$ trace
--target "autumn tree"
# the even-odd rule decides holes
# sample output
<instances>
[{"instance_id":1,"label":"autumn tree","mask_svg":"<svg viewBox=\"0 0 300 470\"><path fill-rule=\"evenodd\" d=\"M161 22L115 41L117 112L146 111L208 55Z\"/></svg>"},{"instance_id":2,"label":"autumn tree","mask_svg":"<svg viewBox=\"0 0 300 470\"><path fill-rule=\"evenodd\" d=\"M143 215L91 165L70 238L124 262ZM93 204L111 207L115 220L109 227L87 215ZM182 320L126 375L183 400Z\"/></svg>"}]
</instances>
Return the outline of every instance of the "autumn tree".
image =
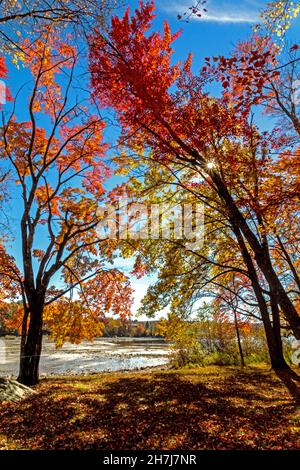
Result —
<instances>
[{"instance_id":1,"label":"autumn tree","mask_svg":"<svg viewBox=\"0 0 300 470\"><path fill-rule=\"evenodd\" d=\"M270 251L267 226L262 216L263 206L260 201L264 194L257 182L272 172L271 152L280 145L273 135L261 134L250 119L252 107L259 103L265 81L277 78L280 72L276 70L276 48L262 38L241 47L232 59L214 58L217 68L212 66L209 60L199 75L194 75L191 68L191 57L182 65L171 65L172 45L177 36L171 34L168 24L165 24L163 35L148 32L154 16L154 4L150 2L142 5L130 19L128 10L122 19L114 18L107 38L96 32L91 45L90 62L94 95L102 105L113 107L117 113L122 127L124 140L149 152L158 164L170 168L179 167L192 169L201 182L197 191L205 196L202 187L210 189L225 213L231 230L236 240L244 263L251 276L251 283L267 320L268 313L266 300L261 290L259 279L262 274L275 305L279 307L296 337L300 338L300 319L296 307L275 267ZM224 92L221 98L210 97L205 91L205 84L217 79L223 84ZM274 368L287 367L282 355L273 361ZM274 308L273 312L277 320L279 312ZM276 353L276 341L274 337L273 348Z\"/></svg>"},{"instance_id":2,"label":"autumn tree","mask_svg":"<svg viewBox=\"0 0 300 470\"><path fill-rule=\"evenodd\" d=\"M42 32L39 39L33 43L25 39L21 47L26 49L25 64L32 74L32 85L28 105L28 121L20 121L17 116L18 96L14 102L12 112L8 111L3 115L0 146L2 165L8 167L16 185L15 192L22 201L19 217L23 265L19 267L3 248L1 259L1 283L15 288L23 303L22 315L20 368L18 380L27 385L37 384L42 341L43 320L46 313L48 323L52 325L55 337L59 333L59 342L70 336L80 339L84 334L78 326L81 321L85 320L85 329L89 330L86 336L92 337L100 329L95 327L105 313L113 311L121 316L129 315L131 291L126 276L114 269L109 269L105 259L103 246L107 243L97 234L97 225L101 219L97 206L106 202L104 184L111 172L105 158L106 146L103 141L104 122L97 113L92 114L83 99L79 100L74 91L74 78L78 56L76 49L68 43L63 43L51 26L47 31ZM67 301L66 294L75 292L77 286L80 290L78 303ZM45 127L41 126L40 116L44 116ZM61 280L56 285L55 276L59 276ZM85 319L90 314L90 321Z\"/></svg>"},{"instance_id":3,"label":"autumn tree","mask_svg":"<svg viewBox=\"0 0 300 470\"><path fill-rule=\"evenodd\" d=\"M279 318L277 310L272 311L270 300L271 295L261 273L256 272L253 260L246 244L239 245L240 241L231 230L226 212L212 191L205 190L201 185L201 194L196 172L191 168L180 169L173 167L173 171L151 162L148 156L143 158L137 157L140 163L148 163L148 170L143 175L143 179L137 174L138 178L131 177L131 187L135 188L135 197L153 206L159 205L165 213L171 209L182 208L188 203L194 207L206 200L204 223L205 243L200 245L184 238L176 238L170 229L170 235L159 240L149 238L148 240L127 240L122 250L123 256L133 256L138 253L134 273L140 275L146 272L158 271L158 280L148 288L148 292L142 301L140 312L152 316L164 309L169 309L172 314L186 319L194 313L198 303L208 299L220 309L226 307L233 322L240 317L256 322L263 322L272 363L274 367L279 363L287 367L284 357L281 336L281 330L277 327ZM239 248L243 247L243 256Z\"/></svg>"},{"instance_id":4,"label":"autumn tree","mask_svg":"<svg viewBox=\"0 0 300 470\"><path fill-rule=\"evenodd\" d=\"M32 43L39 38L42 31L46 32L48 27L52 26L61 37L62 42L69 40L71 35L73 43L80 44L81 49L85 46L87 37L91 29L95 26L103 28L110 14L119 4L117 0L85 0L81 1L73 0L54 0L50 2L43 0L22 1L8 0L2 0L0 8L0 109L3 104L11 99L7 73L7 63L13 62L19 69L27 53L24 43L25 36ZM0 179L0 204L5 196L6 192L8 174L1 168ZM1 224L2 230L7 228L2 219Z\"/></svg>"},{"instance_id":5,"label":"autumn tree","mask_svg":"<svg viewBox=\"0 0 300 470\"><path fill-rule=\"evenodd\" d=\"M24 50L20 42L20 38L27 36L33 43L42 27L52 26L61 33L65 30L72 34L74 40L77 38L83 39L95 25L100 26L104 24L112 9L118 7L118 0L53 0L50 2L46 0L2 0L0 7L0 42L3 50L17 54L20 52L24 55Z\"/></svg>"},{"instance_id":6,"label":"autumn tree","mask_svg":"<svg viewBox=\"0 0 300 470\"><path fill-rule=\"evenodd\" d=\"M265 28L269 34L277 36L283 40L287 31L291 26L293 21L297 18L300 12L300 3L289 0L280 1L276 0L275 1L271 1L267 4L265 9L262 11L261 16L262 23L257 27L260 29Z\"/></svg>"}]
</instances>

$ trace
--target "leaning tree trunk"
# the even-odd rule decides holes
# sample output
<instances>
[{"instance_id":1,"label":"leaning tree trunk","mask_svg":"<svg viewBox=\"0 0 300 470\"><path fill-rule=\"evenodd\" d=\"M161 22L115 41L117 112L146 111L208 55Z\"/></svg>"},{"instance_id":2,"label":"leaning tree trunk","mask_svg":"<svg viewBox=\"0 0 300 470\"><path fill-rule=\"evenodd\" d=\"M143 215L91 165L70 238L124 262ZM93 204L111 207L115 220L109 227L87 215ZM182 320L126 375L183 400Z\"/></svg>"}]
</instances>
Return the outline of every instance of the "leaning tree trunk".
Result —
<instances>
[{"instance_id":1,"label":"leaning tree trunk","mask_svg":"<svg viewBox=\"0 0 300 470\"><path fill-rule=\"evenodd\" d=\"M235 309L234 310L234 318L236 334L237 338L237 342L240 356L241 362L241 366L244 367L245 367L245 361L244 356L241 339L239 326L238 322L237 313Z\"/></svg>"},{"instance_id":2,"label":"leaning tree trunk","mask_svg":"<svg viewBox=\"0 0 300 470\"><path fill-rule=\"evenodd\" d=\"M277 318L276 314L276 310L272 312L274 316L272 326L268 306L263 294L255 267L240 230L236 225L234 221L232 221L234 232L241 250L242 257L247 267L248 272L259 307L265 332L270 359L272 368L276 370L284 369L290 369L284 358L282 344L280 327L279 310Z\"/></svg>"},{"instance_id":3,"label":"leaning tree trunk","mask_svg":"<svg viewBox=\"0 0 300 470\"><path fill-rule=\"evenodd\" d=\"M259 261L259 257L256 256L256 259L270 287L271 292L276 292L276 298L278 303L289 326L293 332L294 336L298 339L300 339L300 318L297 312L295 307L292 302L282 285L278 277L273 268L270 259L269 261L268 253L265 253L264 258Z\"/></svg>"},{"instance_id":4,"label":"leaning tree trunk","mask_svg":"<svg viewBox=\"0 0 300 470\"><path fill-rule=\"evenodd\" d=\"M254 233L253 233L243 215L235 203L225 184L217 173L214 172L213 179L217 187L217 190L220 197L225 203L230 215L230 220L234 233L238 229L248 242L254 254L255 259L258 266L270 287L271 291L276 293L278 303L296 339L300 339L300 318L296 309L288 294L285 290L277 274L274 269L272 262L270 258L268 248L262 246Z\"/></svg>"},{"instance_id":5,"label":"leaning tree trunk","mask_svg":"<svg viewBox=\"0 0 300 470\"><path fill-rule=\"evenodd\" d=\"M21 383L29 386L37 384L39 380L39 365L42 346L42 325L43 307L36 305L30 309L29 318L29 323L27 331L22 331L20 362L19 375L17 380Z\"/></svg>"},{"instance_id":6,"label":"leaning tree trunk","mask_svg":"<svg viewBox=\"0 0 300 470\"><path fill-rule=\"evenodd\" d=\"M284 358L282 342L280 334L278 335L272 326L264 324L265 330L268 346L272 369L276 370L291 369Z\"/></svg>"},{"instance_id":7,"label":"leaning tree trunk","mask_svg":"<svg viewBox=\"0 0 300 470\"><path fill-rule=\"evenodd\" d=\"M258 302L265 332L272 369L277 370L285 369L290 369L284 357L283 350L280 327L278 329L277 325L272 325L269 314L269 310L260 287L259 283L254 281L255 285L256 284L254 288Z\"/></svg>"}]
</instances>

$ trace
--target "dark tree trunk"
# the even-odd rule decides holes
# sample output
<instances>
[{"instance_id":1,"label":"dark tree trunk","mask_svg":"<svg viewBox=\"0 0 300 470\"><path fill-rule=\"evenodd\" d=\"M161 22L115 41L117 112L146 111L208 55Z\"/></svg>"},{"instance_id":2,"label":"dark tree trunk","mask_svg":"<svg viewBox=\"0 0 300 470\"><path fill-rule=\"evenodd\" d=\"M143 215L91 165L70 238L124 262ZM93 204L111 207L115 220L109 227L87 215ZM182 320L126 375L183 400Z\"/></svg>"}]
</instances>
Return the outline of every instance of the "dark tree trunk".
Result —
<instances>
[{"instance_id":1,"label":"dark tree trunk","mask_svg":"<svg viewBox=\"0 0 300 470\"><path fill-rule=\"evenodd\" d=\"M234 311L234 316L235 326L237 338L238 347L241 361L241 366L244 367L245 367L244 353L243 352L241 341L240 332L238 323L237 314L235 310Z\"/></svg>"},{"instance_id":2,"label":"dark tree trunk","mask_svg":"<svg viewBox=\"0 0 300 470\"><path fill-rule=\"evenodd\" d=\"M30 308L29 327L28 325L27 335L23 330L22 335L20 361L19 375L17 380L21 383L29 386L37 384L39 380L39 365L42 346L42 322L43 306L39 305L36 305L32 308Z\"/></svg>"},{"instance_id":3,"label":"dark tree trunk","mask_svg":"<svg viewBox=\"0 0 300 470\"><path fill-rule=\"evenodd\" d=\"M239 229L233 221L233 225L235 234L240 247L243 258L247 268L252 285L259 307L264 327L268 348L272 368L277 370L282 369L290 369L284 358L282 346L280 327L279 311L275 323L271 323L268 306L263 294L255 268L253 261L245 243L244 239ZM272 301L275 301L274 296ZM278 309L277 302L276 304Z\"/></svg>"},{"instance_id":4,"label":"dark tree trunk","mask_svg":"<svg viewBox=\"0 0 300 470\"><path fill-rule=\"evenodd\" d=\"M276 293L271 293L271 306L273 325L273 330L274 340L276 344L277 356L277 361L278 365L276 368L276 364L272 364L274 369L288 369L289 367L285 360L283 352L283 346L282 342L281 333L280 314L277 299Z\"/></svg>"},{"instance_id":5,"label":"dark tree trunk","mask_svg":"<svg viewBox=\"0 0 300 470\"><path fill-rule=\"evenodd\" d=\"M290 327L293 332L294 336L298 339L300 339L300 318L297 312L295 307L290 299L288 295L285 291L279 279L272 266L267 254L266 253L265 259L258 262L258 266L259 265L269 285L272 292L276 292L276 296L279 307L280 306L284 316ZM256 261L260 258L256 257Z\"/></svg>"},{"instance_id":6,"label":"dark tree trunk","mask_svg":"<svg viewBox=\"0 0 300 470\"><path fill-rule=\"evenodd\" d=\"M275 333L273 328L266 327L266 325L264 324L267 341L272 368L275 370L286 370L290 368L285 360L284 356L283 351L281 336Z\"/></svg>"},{"instance_id":7,"label":"dark tree trunk","mask_svg":"<svg viewBox=\"0 0 300 470\"><path fill-rule=\"evenodd\" d=\"M230 215L230 221L234 232L239 231L245 238L253 251L256 262L270 287L271 291L276 292L277 300L280 307L296 339L300 339L300 318L294 305L284 288L277 274L274 269L272 262L270 258L268 248L263 246L250 228L242 213L240 212L226 186L218 173L213 173L213 179L217 187L217 190L220 197L225 203Z\"/></svg>"},{"instance_id":8,"label":"dark tree trunk","mask_svg":"<svg viewBox=\"0 0 300 470\"><path fill-rule=\"evenodd\" d=\"M273 369L279 370L280 369L290 369L284 358L282 344L280 329L275 328L272 325L269 315L268 308L261 292L257 295L257 299L259 304L263 322L266 337L271 364ZM261 288L257 286L257 290Z\"/></svg>"}]
</instances>

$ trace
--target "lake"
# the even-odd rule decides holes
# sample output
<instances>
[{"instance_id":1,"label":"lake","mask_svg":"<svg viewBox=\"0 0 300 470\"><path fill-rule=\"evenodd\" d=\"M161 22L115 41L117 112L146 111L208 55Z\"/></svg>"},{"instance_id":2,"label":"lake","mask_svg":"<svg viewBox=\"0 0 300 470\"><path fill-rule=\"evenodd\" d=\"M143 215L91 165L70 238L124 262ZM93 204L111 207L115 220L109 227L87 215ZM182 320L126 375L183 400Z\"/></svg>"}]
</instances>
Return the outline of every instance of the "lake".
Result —
<instances>
[{"instance_id":1,"label":"lake","mask_svg":"<svg viewBox=\"0 0 300 470\"><path fill-rule=\"evenodd\" d=\"M134 370L149 367L165 365L168 361L168 355L170 351L170 346L160 339L144 338L97 338L92 343L85 341L78 345L67 343L60 349L56 349L54 343L46 337L44 337L40 366L40 371L41 375L61 374L80 374L96 372L126 370ZM0 376L17 375L18 371L20 342L20 338L12 337L0 337L0 346L1 350L0 359Z\"/></svg>"}]
</instances>

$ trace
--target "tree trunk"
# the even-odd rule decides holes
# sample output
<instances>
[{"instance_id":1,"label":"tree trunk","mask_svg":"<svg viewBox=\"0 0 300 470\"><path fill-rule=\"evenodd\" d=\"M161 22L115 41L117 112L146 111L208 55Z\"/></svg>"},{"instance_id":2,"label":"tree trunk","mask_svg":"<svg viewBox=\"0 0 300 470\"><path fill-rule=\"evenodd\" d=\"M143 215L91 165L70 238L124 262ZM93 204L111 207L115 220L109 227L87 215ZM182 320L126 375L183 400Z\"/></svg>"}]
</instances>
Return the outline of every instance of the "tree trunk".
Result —
<instances>
[{"instance_id":1,"label":"tree trunk","mask_svg":"<svg viewBox=\"0 0 300 470\"><path fill-rule=\"evenodd\" d=\"M39 380L39 365L42 346L42 321L43 307L39 305L36 305L32 308L30 308L30 314L28 330L26 336L22 338L21 345L20 366L19 371L18 382L29 386L37 384Z\"/></svg>"},{"instance_id":2,"label":"tree trunk","mask_svg":"<svg viewBox=\"0 0 300 470\"><path fill-rule=\"evenodd\" d=\"M244 239L239 228L235 224L233 220L232 223L236 237L240 247L243 259L247 267L248 272L259 307L264 327L268 348L271 364L273 369L290 369L284 358L282 346L280 327L279 310L278 313L278 319L276 316L275 323L271 323L268 306L263 294L255 268L253 261L245 243ZM272 313L276 315L276 311ZM273 296L273 302L275 299ZM279 329L278 326L278 321L279 323Z\"/></svg>"},{"instance_id":3,"label":"tree trunk","mask_svg":"<svg viewBox=\"0 0 300 470\"><path fill-rule=\"evenodd\" d=\"M267 248L261 245L261 244L257 237L250 228L242 213L236 205L226 186L218 174L214 172L213 179L217 187L217 191L220 197L224 201L230 215L230 221L235 234L237 229L245 238L253 251L256 262L264 276L272 291L276 293L278 303L296 339L300 339L300 318L294 305L284 288L274 268Z\"/></svg>"},{"instance_id":4,"label":"tree trunk","mask_svg":"<svg viewBox=\"0 0 300 470\"><path fill-rule=\"evenodd\" d=\"M290 368L285 360L283 353L282 342L281 338L275 333L273 328L269 328L264 325L266 334L269 351L270 358L272 367L274 370L289 369Z\"/></svg>"},{"instance_id":5,"label":"tree trunk","mask_svg":"<svg viewBox=\"0 0 300 470\"><path fill-rule=\"evenodd\" d=\"M280 329L274 328L271 323L267 306L264 299L262 303L263 295L262 293L256 297L259 304L263 322L266 337L271 364L273 369L290 369L284 358L281 338Z\"/></svg>"},{"instance_id":6,"label":"tree trunk","mask_svg":"<svg viewBox=\"0 0 300 470\"><path fill-rule=\"evenodd\" d=\"M234 311L234 316L235 326L237 338L238 347L241 361L241 366L244 367L245 367L245 363L243 351L241 341L240 332L238 323L237 314L235 310Z\"/></svg>"},{"instance_id":7,"label":"tree trunk","mask_svg":"<svg viewBox=\"0 0 300 470\"><path fill-rule=\"evenodd\" d=\"M300 339L300 318L296 310L296 309L288 295L285 291L267 256L264 257L264 260L260 259L256 256L256 259L270 287L271 291L276 292L277 301L279 306L280 306L284 316L290 327L296 339Z\"/></svg>"},{"instance_id":8,"label":"tree trunk","mask_svg":"<svg viewBox=\"0 0 300 470\"><path fill-rule=\"evenodd\" d=\"M279 360L279 365L278 369L285 369L289 368L289 367L285 360L283 352L283 346L282 342L281 333L280 314L277 299L277 297L275 293L271 293L271 307L273 324L273 328L274 340L276 343L276 349L279 354L280 352L280 356L278 356L277 360ZM272 364L274 369L276 369L276 367Z\"/></svg>"}]
</instances>

